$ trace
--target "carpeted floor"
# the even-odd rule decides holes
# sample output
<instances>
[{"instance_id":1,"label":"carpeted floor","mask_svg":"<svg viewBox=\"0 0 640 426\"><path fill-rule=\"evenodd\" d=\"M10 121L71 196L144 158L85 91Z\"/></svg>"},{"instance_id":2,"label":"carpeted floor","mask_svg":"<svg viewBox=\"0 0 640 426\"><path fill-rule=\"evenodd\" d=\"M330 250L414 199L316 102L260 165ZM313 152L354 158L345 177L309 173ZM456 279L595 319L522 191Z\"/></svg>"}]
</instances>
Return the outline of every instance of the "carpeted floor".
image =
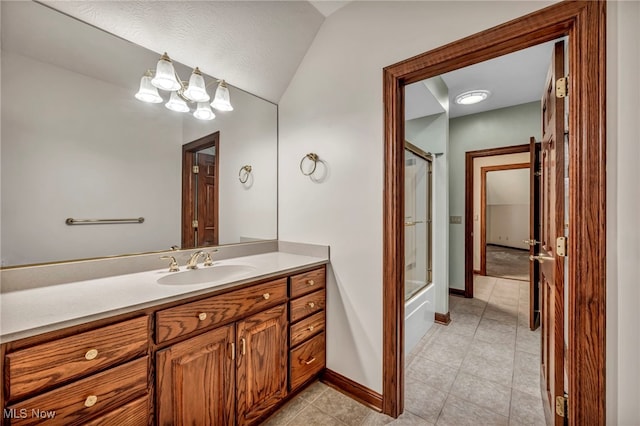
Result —
<instances>
[{"instance_id":1,"label":"carpeted floor","mask_svg":"<svg viewBox=\"0 0 640 426\"><path fill-rule=\"evenodd\" d=\"M487 244L486 249L486 275L526 281L529 281L529 251L494 245Z\"/></svg>"}]
</instances>

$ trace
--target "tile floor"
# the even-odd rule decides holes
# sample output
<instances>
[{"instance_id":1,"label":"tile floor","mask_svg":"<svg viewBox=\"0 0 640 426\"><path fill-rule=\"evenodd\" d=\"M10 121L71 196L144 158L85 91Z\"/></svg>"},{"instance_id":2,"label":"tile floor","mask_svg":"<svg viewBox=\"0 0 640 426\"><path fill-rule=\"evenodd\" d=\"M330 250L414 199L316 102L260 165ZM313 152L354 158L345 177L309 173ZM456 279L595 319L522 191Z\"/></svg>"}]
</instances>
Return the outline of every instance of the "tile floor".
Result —
<instances>
[{"instance_id":1,"label":"tile floor","mask_svg":"<svg viewBox=\"0 0 640 426\"><path fill-rule=\"evenodd\" d=\"M405 382L405 412L397 420L376 412L317 381L268 419L265 425L312 426L348 425L352 426L377 425L545 425L539 383L540 331L531 332L528 327L528 308L529 294L528 283L492 277L476 276L475 281L475 299L467 299L450 296L450 309L452 321L449 326L435 325L406 359Z\"/></svg>"}]
</instances>

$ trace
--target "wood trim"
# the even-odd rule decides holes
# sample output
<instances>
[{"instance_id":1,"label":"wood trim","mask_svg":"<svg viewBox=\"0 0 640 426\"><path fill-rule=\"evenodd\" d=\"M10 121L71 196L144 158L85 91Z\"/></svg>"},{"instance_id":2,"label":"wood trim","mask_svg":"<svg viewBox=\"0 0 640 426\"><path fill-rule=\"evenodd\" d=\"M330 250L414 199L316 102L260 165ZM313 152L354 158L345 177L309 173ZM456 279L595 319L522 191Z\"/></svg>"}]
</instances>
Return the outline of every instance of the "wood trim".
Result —
<instances>
[{"instance_id":1,"label":"wood trim","mask_svg":"<svg viewBox=\"0 0 640 426\"><path fill-rule=\"evenodd\" d=\"M214 239L217 246L219 232L219 228L218 224L219 220L218 208L219 200L219 175L220 141L220 132L217 131L182 146L182 196L181 201L182 205L181 228L181 248L193 248L197 246L192 230L191 224L191 220L194 216L194 206L189 194L193 194L196 189L193 182L191 170L194 165L194 159L192 154L200 150L210 147L215 147L216 151L215 160L215 201L214 214L216 219L215 224Z\"/></svg>"},{"instance_id":2,"label":"wood trim","mask_svg":"<svg viewBox=\"0 0 640 426\"><path fill-rule=\"evenodd\" d=\"M569 232L573 239L569 249L569 361L568 365L570 425L605 423L605 213L605 192L606 70L605 41L606 1L565 1L387 67L383 70L384 132L384 156L385 166L383 212L383 382L383 413L396 417L403 412L404 362L403 350L404 334L404 264L402 151L404 143L404 86L425 79L568 35L570 79L570 154ZM472 286L472 268L465 268L466 281Z\"/></svg>"},{"instance_id":3,"label":"wood trim","mask_svg":"<svg viewBox=\"0 0 640 426\"><path fill-rule=\"evenodd\" d=\"M480 255L481 275L487 275L486 270L486 220L487 216L486 209L486 174L489 172L529 168L531 163L527 163L515 163L481 167L480 170L481 179L480 190L480 201L481 205L480 212Z\"/></svg>"},{"instance_id":4,"label":"wood trim","mask_svg":"<svg viewBox=\"0 0 640 426\"><path fill-rule=\"evenodd\" d=\"M465 252L465 297L469 298L473 298L473 251L474 249L473 238L474 177L474 159L479 158L522 153L528 152L530 148L529 144L511 146L490 148L479 150L465 152L465 244L464 248ZM480 246L481 264L480 275L486 275L486 234L482 227L486 213L482 211L484 197L484 185L481 185L481 236ZM484 243L482 239L484 235Z\"/></svg>"},{"instance_id":5,"label":"wood trim","mask_svg":"<svg viewBox=\"0 0 640 426\"><path fill-rule=\"evenodd\" d=\"M447 325L451 322L450 313L449 311L445 314L440 313L436 312L435 315L435 322L439 324L446 325Z\"/></svg>"},{"instance_id":6,"label":"wood trim","mask_svg":"<svg viewBox=\"0 0 640 426\"><path fill-rule=\"evenodd\" d=\"M383 400L382 395L330 369L325 369L322 374L321 381L346 395L379 412L382 411Z\"/></svg>"},{"instance_id":7,"label":"wood trim","mask_svg":"<svg viewBox=\"0 0 640 426\"><path fill-rule=\"evenodd\" d=\"M474 269L473 271L473 275L483 275L480 270Z\"/></svg>"},{"instance_id":8,"label":"wood trim","mask_svg":"<svg viewBox=\"0 0 640 426\"><path fill-rule=\"evenodd\" d=\"M465 297L465 290L461 289L451 288L449 288L449 294L452 295Z\"/></svg>"}]
</instances>

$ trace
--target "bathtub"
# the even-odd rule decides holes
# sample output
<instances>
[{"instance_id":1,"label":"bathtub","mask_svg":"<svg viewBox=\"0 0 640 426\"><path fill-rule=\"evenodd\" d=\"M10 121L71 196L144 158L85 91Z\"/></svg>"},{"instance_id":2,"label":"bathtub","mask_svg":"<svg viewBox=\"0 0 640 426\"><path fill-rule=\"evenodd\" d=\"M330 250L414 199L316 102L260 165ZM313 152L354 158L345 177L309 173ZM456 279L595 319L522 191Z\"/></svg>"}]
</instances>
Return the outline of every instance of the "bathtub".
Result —
<instances>
[{"instance_id":1,"label":"bathtub","mask_svg":"<svg viewBox=\"0 0 640 426\"><path fill-rule=\"evenodd\" d=\"M434 323L435 317L435 285L432 283L425 288L421 290L405 303L405 354L409 354ZM411 285L411 282L406 285Z\"/></svg>"}]
</instances>

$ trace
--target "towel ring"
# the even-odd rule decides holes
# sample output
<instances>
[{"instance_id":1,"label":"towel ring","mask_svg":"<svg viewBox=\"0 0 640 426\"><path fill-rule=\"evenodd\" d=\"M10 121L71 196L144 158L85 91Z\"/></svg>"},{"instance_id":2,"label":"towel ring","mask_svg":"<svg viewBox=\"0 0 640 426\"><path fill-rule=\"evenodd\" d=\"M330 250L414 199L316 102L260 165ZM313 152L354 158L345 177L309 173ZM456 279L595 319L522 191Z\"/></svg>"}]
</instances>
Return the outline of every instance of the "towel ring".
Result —
<instances>
[{"instance_id":1,"label":"towel ring","mask_svg":"<svg viewBox=\"0 0 640 426\"><path fill-rule=\"evenodd\" d=\"M246 166L241 167L239 171L238 177L240 182L244 184L248 181L249 177L250 174L252 170L252 166L248 165L244 165Z\"/></svg>"},{"instance_id":2,"label":"towel ring","mask_svg":"<svg viewBox=\"0 0 640 426\"><path fill-rule=\"evenodd\" d=\"M299 166L301 173L305 176L310 176L315 172L319 158L317 154L313 153L307 153L302 159ZM305 173L303 169L303 163L304 163L306 159L313 161L313 167L309 173Z\"/></svg>"}]
</instances>

